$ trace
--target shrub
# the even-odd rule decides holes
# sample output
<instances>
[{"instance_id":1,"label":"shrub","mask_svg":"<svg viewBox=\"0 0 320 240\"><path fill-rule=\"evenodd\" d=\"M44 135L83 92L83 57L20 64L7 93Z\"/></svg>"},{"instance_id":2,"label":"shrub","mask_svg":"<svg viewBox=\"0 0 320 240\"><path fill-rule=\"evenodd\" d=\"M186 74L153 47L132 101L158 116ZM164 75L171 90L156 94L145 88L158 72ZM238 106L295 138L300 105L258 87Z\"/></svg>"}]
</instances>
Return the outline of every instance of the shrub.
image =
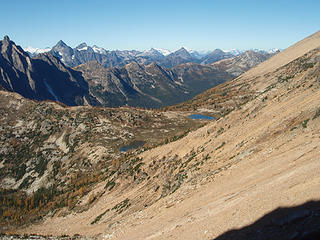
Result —
<instances>
[{"instance_id":1,"label":"shrub","mask_svg":"<svg viewBox=\"0 0 320 240\"><path fill-rule=\"evenodd\" d=\"M302 122L302 126L303 128L307 128L307 124L310 119L309 118L307 119Z\"/></svg>"}]
</instances>

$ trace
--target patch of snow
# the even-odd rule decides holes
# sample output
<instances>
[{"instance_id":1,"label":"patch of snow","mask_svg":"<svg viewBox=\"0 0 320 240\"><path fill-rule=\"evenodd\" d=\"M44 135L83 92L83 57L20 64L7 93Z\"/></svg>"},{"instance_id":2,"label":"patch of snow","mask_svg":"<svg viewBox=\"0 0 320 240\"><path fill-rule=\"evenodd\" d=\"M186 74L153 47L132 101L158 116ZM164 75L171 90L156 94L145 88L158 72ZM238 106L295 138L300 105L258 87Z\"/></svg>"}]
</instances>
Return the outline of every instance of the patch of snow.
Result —
<instances>
[{"instance_id":1,"label":"patch of snow","mask_svg":"<svg viewBox=\"0 0 320 240\"><path fill-rule=\"evenodd\" d=\"M277 48L273 48L266 50L262 49L258 49L256 48L254 49L250 49L244 50L238 49L222 50L225 52L230 53L236 56L242 54L247 51L249 50L259 53L259 52L264 53L274 53L278 51L282 51L281 50Z\"/></svg>"},{"instance_id":2,"label":"patch of snow","mask_svg":"<svg viewBox=\"0 0 320 240\"><path fill-rule=\"evenodd\" d=\"M75 56L73 54L71 58L72 58L73 61L75 58Z\"/></svg>"},{"instance_id":3,"label":"patch of snow","mask_svg":"<svg viewBox=\"0 0 320 240\"><path fill-rule=\"evenodd\" d=\"M50 48L43 48L45 49L39 48L35 48L28 46L30 47L24 48L24 51L28 52L34 55L36 55L42 53L48 52L52 49Z\"/></svg>"},{"instance_id":4,"label":"patch of snow","mask_svg":"<svg viewBox=\"0 0 320 240\"><path fill-rule=\"evenodd\" d=\"M279 51L280 53L281 49L275 48L270 48L272 49L268 49L267 52L270 53L275 53Z\"/></svg>"},{"instance_id":5,"label":"patch of snow","mask_svg":"<svg viewBox=\"0 0 320 240\"><path fill-rule=\"evenodd\" d=\"M85 46L85 47L77 49L79 51L83 51L88 50L88 46Z\"/></svg>"},{"instance_id":6,"label":"patch of snow","mask_svg":"<svg viewBox=\"0 0 320 240\"><path fill-rule=\"evenodd\" d=\"M160 54L163 55L161 52L153 48L151 48L151 49L143 51L143 52L137 55L138 56L156 56Z\"/></svg>"},{"instance_id":7,"label":"patch of snow","mask_svg":"<svg viewBox=\"0 0 320 240\"><path fill-rule=\"evenodd\" d=\"M187 50L190 54L197 52L196 51L184 46L182 47Z\"/></svg>"},{"instance_id":8,"label":"patch of snow","mask_svg":"<svg viewBox=\"0 0 320 240\"><path fill-rule=\"evenodd\" d=\"M92 48L94 52L101 54L106 54L106 50L102 48L95 45L92 47Z\"/></svg>"}]
</instances>

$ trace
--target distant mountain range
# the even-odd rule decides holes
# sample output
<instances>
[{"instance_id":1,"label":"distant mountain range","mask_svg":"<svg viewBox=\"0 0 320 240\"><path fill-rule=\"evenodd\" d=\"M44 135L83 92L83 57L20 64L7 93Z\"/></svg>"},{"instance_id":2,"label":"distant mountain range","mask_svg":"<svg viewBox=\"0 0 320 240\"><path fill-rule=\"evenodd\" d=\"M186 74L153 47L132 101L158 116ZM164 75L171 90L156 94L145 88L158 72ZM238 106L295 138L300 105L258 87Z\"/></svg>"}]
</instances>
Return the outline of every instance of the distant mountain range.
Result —
<instances>
[{"instance_id":1,"label":"distant mountain range","mask_svg":"<svg viewBox=\"0 0 320 240\"><path fill-rule=\"evenodd\" d=\"M225 58L219 61L215 61L210 65L215 67L220 71L224 70L234 76L238 76L247 71L251 68L266 60L278 52L273 53L269 53L262 51L257 51L249 50L237 56L233 57Z\"/></svg>"},{"instance_id":2,"label":"distant mountain range","mask_svg":"<svg viewBox=\"0 0 320 240\"><path fill-rule=\"evenodd\" d=\"M211 51L196 51L183 47L174 52L166 49L154 48L145 51L129 50L107 50L95 45L91 47L84 43L82 43L73 49L61 40L54 46L55 47L42 49L29 47L24 50L32 57L33 57L40 53L48 52L50 51L53 55L57 57L66 65L73 67L91 61L96 61L105 67L116 67L123 66L133 61L142 64L148 64L155 62L161 66L170 68L185 63L211 64L220 60L234 57L244 53L245 51L236 49L225 51L218 49ZM252 51L264 54L273 53L280 51L277 49L271 49L267 51L257 49L253 49Z\"/></svg>"},{"instance_id":3,"label":"distant mountain range","mask_svg":"<svg viewBox=\"0 0 320 240\"><path fill-rule=\"evenodd\" d=\"M123 66L110 68L105 68L99 61L89 61L94 57L106 55L99 54L104 50L81 44L75 49L70 48L61 41L50 51L38 54L33 59L20 47L18 46L6 36L0 43L1 54L0 59L0 88L18 93L27 98L39 100L51 100L58 101L70 106L79 105L100 105L110 107L116 107L125 105L145 107L161 107L187 100L207 89L233 78L233 76L224 70L217 70L213 67L190 63L178 66L171 69L161 66L154 62L143 64L133 61ZM192 57L184 48L176 54L168 54L168 65L173 65L177 62L182 62ZM156 56L155 50L138 54L142 58L147 59L152 55ZM64 64L69 61L74 63L83 61L84 63L72 69ZM114 51L108 55L114 55L116 60L118 55ZM77 57L68 58L72 54ZM159 58L164 56L159 54Z\"/></svg>"},{"instance_id":4,"label":"distant mountain range","mask_svg":"<svg viewBox=\"0 0 320 240\"><path fill-rule=\"evenodd\" d=\"M109 51L95 46L91 47L84 43L81 44L74 49L66 45L63 41L59 41L50 51L37 49L28 55L21 47L17 45L6 36L0 43L0 89L16 92L27 98L38 100L51 100L58 101L70 106L81 105L98 105L108 107L116 107L126 105L137 107L156 108L175 104L185 101L206 90L231 79L237 76L260 63L273 55L265 52L248 51L240 55L236 56L218 49L200 58L195 56L195 52L182 48L165 56L157 48L142 52L136 51Z\"/></svg>"}]
</instances>

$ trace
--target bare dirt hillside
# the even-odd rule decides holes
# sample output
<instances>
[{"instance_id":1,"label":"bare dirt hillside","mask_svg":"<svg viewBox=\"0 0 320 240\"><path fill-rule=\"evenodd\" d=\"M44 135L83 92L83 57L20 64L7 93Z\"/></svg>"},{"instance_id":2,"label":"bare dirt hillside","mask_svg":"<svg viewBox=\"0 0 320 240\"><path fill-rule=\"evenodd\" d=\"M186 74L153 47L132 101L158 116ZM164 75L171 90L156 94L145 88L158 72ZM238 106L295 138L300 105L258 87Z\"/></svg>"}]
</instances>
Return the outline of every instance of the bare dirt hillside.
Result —
<instances>
[{"instance_id":1,"label":"bare dirt hillside","mask_svg":"<svg viewBox=\"0 0 320 240\"><path fill-rule=\"evenodd\" d=\"M275 56L226 85L231 87L244 86L251 94L251 99L243 103L218 120L199 129L176 141L142 153L138 156L140 163L138 169L147 176L139 182L133 176L123 176L116 179L117 188L107 191L87 210L66 215L55 213L40 223L21 229L17 233L32 233L57 235L66 234L70 235L78 234L105 239L214 239L232 229L241 228L254 222L270 212L280 207L292 207L303 204L311 200L320 201L320 105L320 31ZM312 211L298 213L297 217L281 216L269 222L267 226L257 227L254 231L261 232L268 228L270 232L269 239L275 239L272 234L283 234L281 239L289 239L293 236L300 236L315 229L314 225L297 228L290 224L298 218L306 219L307 223L312 221ZM96 184L92 193L102 191L105 183ZM87 194L81 201L86 201ZM293 227L285 228L288 224Z\"/></svg>"}]
</instances>

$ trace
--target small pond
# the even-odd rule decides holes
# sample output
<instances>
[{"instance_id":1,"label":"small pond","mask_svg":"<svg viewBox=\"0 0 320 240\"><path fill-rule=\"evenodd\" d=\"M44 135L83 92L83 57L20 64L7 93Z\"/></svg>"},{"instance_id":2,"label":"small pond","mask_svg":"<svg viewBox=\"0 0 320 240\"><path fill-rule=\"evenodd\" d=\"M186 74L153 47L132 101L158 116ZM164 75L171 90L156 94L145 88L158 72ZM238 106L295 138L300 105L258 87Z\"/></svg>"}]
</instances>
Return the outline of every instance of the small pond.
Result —
<instances>
[{"instance_id":1,"label":"small pond","mask_svg":"<svg viewBox=\"0 0 320 240\"><path fill-rule=\"evenodd\" d=\"M143 141L135 141L133 142L132 142L129 144L121 147L120 150L122 152L129 152L127 151L138 149L138 148L143 146L146 143Z\"/></svg>"},{"instance_id":2,"label":"small pond","mask_svg":"<svg viewBox=\"0 0 320 240\"><path fill-rule=\"evenodd\" d=\"M198 114L194 114L187 116L192 119L199 120L214 120L214 117L206 115Z\"/></svg>"}]
</instances>

